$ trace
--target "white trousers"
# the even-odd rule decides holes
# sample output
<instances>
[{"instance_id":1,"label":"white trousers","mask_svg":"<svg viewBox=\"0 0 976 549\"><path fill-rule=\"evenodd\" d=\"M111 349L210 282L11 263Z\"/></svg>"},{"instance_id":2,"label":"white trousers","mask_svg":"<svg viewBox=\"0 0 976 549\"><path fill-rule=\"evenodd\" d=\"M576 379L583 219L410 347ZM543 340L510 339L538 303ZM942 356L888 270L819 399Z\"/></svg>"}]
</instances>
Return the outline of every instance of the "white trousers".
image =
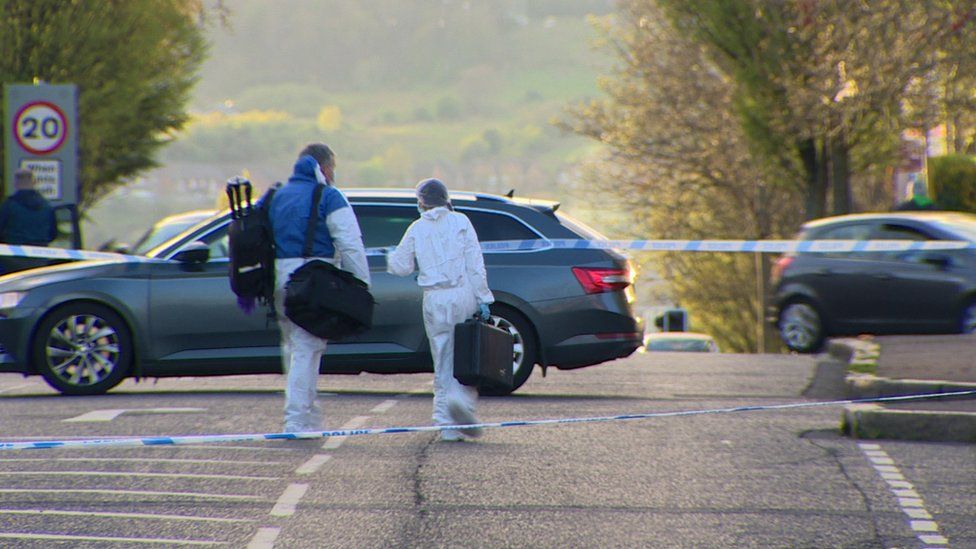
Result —
<instances>
[{"instance_id":1,"label":"white trousers","mask_svg":"<svg viewBox=\"0 0 976 549\"><path fill-rule=\"evenodd\" d=\"M436 425L447 425L455 423L448 410L448 403L453 400L469 410L473 415L477 399L477 388L463 385L456 380L453 374L454 326L472 316L477 310L477 301L471 289L467 285L454 288L442 289L426 289L423 298L423 315L425 327L431 350L435 370L433 409L432 419Z\"/></svg>"},{"instance_id":2,"label":"white trousers","mask_svg":"<svg viewBox=\"0 0 976 549\"><path fill-rule=\"evenodd\" d=\"M290 321L284 313L284 287L290 274L307 261L303 258L276 259L276 288L274 298L278 324L281 334L282 371L287 375L286 396L284 411L284 432L318 431L323 430L321 409L317 401L317 383L321 358L327 347L327 341L312 334Z\"/></svg>"}]
</instances>

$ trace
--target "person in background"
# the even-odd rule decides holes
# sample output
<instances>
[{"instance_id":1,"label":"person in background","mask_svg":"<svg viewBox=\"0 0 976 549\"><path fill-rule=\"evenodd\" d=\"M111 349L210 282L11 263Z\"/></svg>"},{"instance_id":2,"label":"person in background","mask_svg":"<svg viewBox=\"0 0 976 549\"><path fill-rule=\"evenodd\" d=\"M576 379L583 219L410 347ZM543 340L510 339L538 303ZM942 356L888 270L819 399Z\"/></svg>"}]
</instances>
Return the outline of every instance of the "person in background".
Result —
<instances>
[{"instance_id":1,"label":"person in background","mask_svg":"<svg viewBox=\"0 0 976 549\"><path fill-rule=\"evenodd\" d=\"M317 402L317 383L321 358L326 349L327 341L312 334L290 321L284 313L285 286L291 273L308 261L316 259L336 264L369 285L371 280L360 228L352 208L346 198L334 185L335 155L324 143L314 143L307 146L299 155L290 178L273 196L269 211L276 247L274 300L281 337L283 368L287 375L284 432L319 431L323 429L321 409ZM314 187L325 184L317 210L319 221L316 225L311 257L303 259L302 254Z\"/></svg>"},{"instance_id":2,"label":"person in background","mask_svg":"<svg viewBox=\"0 0 976 549\"><path fill-rule=\"evenodd\" d=\"M53 207L35 188L34 174L29 170L20 168L14 171L14 187L16 192L0 205L0 242L15 245L48 246L57 236L57 225Z\"/></svg>"},{"instance_id":3,"label":"person in background","mask_svg":"<svg viewBox=\"0 0 976 549\"><path fill-rule=\"evenodd\" d=\"M897 211L909 211L932 210L937 209L933 201L928 195L926 179L915 174L912 183L909 187L909 195L906 200L898 204L895 209Z\"/></svg>"},{"instance_id":4,"label":"person in background","mask_svg":"<svg viewBox=\"0 0 976 549\"><path fill-rule=\"evenodd\" d=\"M488 285L481 248L474 229L466 215L453 211L446 185L437 179L426 179L417 184L416 191L421 217L410 225L396 248L388 254L388 272L400 276L410 275L415 269L419 270L418 283L423 290L423 319L433 358L435 375L434 385L433 418L436 425L470 425L480 423L474 414L477 396L477 388L460 384L453 376L454 326L476 314L487 321L489 315L488 304L495 302ZM441 441L461 441L464 436L479 437L482 429L473 427L456 430L441 430Z\"/></svg>"}]
</instances>

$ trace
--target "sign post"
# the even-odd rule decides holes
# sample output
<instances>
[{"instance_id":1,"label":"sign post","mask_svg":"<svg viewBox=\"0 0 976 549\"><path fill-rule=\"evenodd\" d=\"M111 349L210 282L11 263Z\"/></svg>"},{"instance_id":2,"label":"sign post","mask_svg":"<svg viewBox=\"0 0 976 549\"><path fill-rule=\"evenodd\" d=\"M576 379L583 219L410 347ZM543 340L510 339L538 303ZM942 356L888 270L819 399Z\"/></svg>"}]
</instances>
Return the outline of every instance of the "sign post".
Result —
<instances>
[{"instance_id":1,"label":"sign post","mask_svg":"<svg viewBox=\"0 0 976 549\"><path fill-rule=\"evenodd\" d=\"M24 168L33 171L37 191L49 201L59 213L66 210L72 223L74 247L78 248L81 244L77 207L78 197L78 161L77 86L73 84L52 85L44 84L6 84L4 88L4 130L3 134L5 194L14 194L13 176L15 169Z\"/></svg>"}]
</instances>

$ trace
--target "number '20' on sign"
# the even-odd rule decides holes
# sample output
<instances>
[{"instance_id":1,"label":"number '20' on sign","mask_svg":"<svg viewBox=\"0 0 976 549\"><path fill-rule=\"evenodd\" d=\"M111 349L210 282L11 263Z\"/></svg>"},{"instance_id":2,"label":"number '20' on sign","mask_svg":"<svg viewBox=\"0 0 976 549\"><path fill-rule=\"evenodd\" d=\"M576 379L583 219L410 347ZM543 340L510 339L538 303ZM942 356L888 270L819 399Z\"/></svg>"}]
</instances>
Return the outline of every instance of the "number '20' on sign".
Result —
<instances>
[{"instance_id":1,"label":"number '20' on sign","mask_svg":"<svg viewBox=\"0 0 976 549\"><path fill-rule=\"evenodd\" d=\"M67 135L67 127L66 118L62 110L55 104L44 101L36 101L24 105L18 112L14 120L14 134L19 145L25 150L33 154L48 154L57 150L63 143Z\"/></svg>"}]
</instances>

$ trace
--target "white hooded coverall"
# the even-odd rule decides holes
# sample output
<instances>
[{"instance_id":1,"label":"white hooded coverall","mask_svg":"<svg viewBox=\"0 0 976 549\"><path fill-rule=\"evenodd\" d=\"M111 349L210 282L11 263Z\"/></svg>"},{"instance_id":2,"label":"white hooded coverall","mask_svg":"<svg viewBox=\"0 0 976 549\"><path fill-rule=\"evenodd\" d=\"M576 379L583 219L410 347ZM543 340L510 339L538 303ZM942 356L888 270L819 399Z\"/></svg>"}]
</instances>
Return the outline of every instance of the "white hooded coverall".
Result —
<instances>
[{"instance_id":1,"label":"white hooded coverall","mask_svg":"<svg viewBox=\"0 0 976 549\"><path fill-rule=\"evenodd\" d=\"M407 276L415 270L415 261L419 271L418 284L423 290L423 318L431 350L435 370L433 413L432 420L438 425L449 425L454 423L448 409L449 402L453 401L473 414L477 396L477 388L460 384L453 376L454 326L473 316L477 312L479 303L490 304L495 300L489 289L481 248L474 229L466 216L442 206L421 212L421 217L409 227L396 249L389 254L387 270L394 275Z\"/></svg>"}]
</instances>

